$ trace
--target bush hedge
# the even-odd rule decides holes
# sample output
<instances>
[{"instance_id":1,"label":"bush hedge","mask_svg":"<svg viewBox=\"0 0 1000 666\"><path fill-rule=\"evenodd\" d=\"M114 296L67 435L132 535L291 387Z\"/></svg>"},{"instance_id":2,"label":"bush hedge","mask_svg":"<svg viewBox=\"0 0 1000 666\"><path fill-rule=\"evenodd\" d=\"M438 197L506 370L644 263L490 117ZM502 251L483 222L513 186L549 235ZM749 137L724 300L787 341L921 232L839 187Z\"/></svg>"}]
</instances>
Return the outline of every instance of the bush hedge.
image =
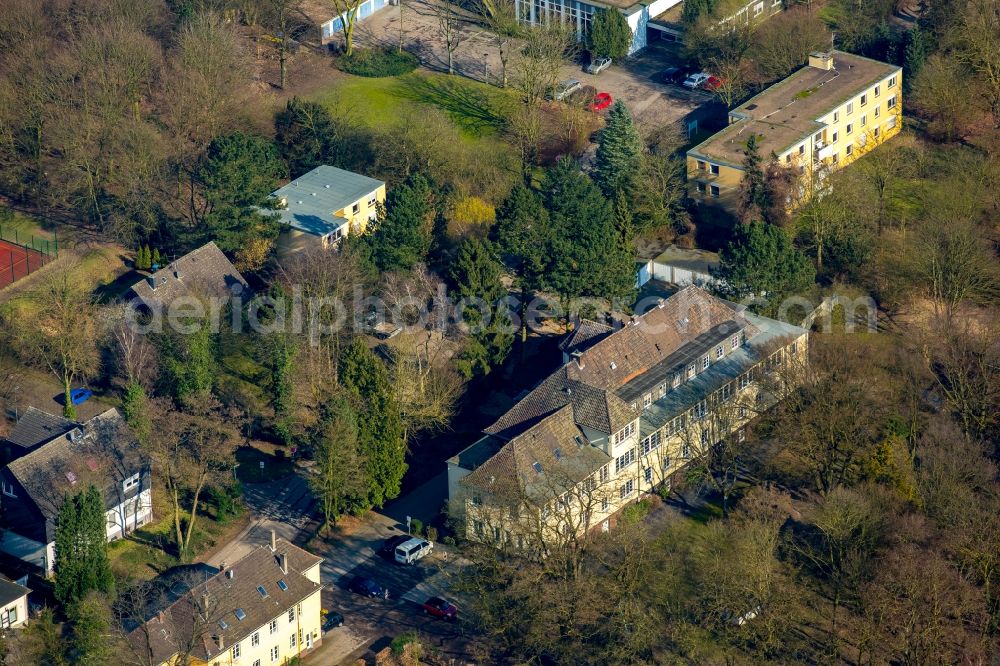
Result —
<instances>
[{"instance_id":1,"label":"bush hedge","mask_svg":"<svg viewBox=\"0 0 1000 666\"><path fill-rule=\"evenodd\" d=\"M355 49L351 55L343 55L339 60L339 66L343 71L358 76L373 78L398 76L414 71L419 65L419 59L414 55L406 51L399 52L395 49Z\"/></svg>"}]
</instances>

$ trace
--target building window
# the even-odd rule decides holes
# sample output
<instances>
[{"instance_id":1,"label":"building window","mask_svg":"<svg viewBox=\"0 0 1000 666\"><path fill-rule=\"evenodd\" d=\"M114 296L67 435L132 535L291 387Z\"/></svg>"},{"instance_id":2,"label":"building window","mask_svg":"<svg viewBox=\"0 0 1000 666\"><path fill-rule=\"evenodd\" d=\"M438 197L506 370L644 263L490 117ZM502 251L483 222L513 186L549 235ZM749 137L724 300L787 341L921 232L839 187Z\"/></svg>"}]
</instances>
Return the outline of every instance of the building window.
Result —
<instances>
[{"instance_id":1,"label":"building window","mask_svg":"<svg viewBox=\"0 0 1000 666\"><path fill-rule=\"evenodd\" d=\"M846 127L846 134L849 135L853 132L853 124L848 123Z\"/></svg>"},{"instance_id":2,"label":"building window","mask_svg":"<svg viewBox=\"0 0 1000 666\"><path fill-rule=\"evenodd\" d=\"M357 215L360 211L360 204L359 202L355 202L352 206L352 214Z\"/></svg>"},{"instance_id":3,"label":"building window","mask_svg":"<svg viewBox=\"0 0 1000 666\"><path fill-rule=\"evenodd\" d=\"M667 431L668 436L673 436L680 432L684 429L684 425L683 416L679 416L674 418L668 422Z\"/></svg>"},{"instance_id":4,"label":"building window","mask_svg":"<svg viewBox=\"0 0 1000 666\"><path fill-rule=\"evenodd\" d=\"M867 124L867 116L863 115L860 120L860 123L863 129Z\"/></svg>"},{"instance_id":5,"label":"building window","mask_svg":"<svg viewBox=\"0 0 1000 666\"><path fill-rule=\"evenodd\" d=\"M4 481L0 482L0 487L2 487L2 491L3 495L10 497L16 497L13 483L8 483L5 479Z\"/></svg>"},{"instance_id":6,"label":"building window","mask_svg":"<svg viewBox=\"0 0 1000 666\"><path fill-rule=\"evenodd\" d=\"M255 632L251 637L251 646L255 647L259 645L260 640L260 636L259 632Z\"/></svg>"},{"instance_id":7,"label":"building window","mask_svg":"<svg viewBox=\"0 0 1000 666\"><path fill-rule=\"evenodd\" d=\"M699 160L697 162L697 169L702 171L706 170L707 166L705 161Z\"/></svg>"},{"instance_id":8,"label":"building window","mask_svg":"<svg viewBox=\"0 0 1000 666\"><path fill-rule=\"evenodd\" d=\"M887 86L891 88L895 86L896 82L896 78L897 77L893 76L889 78Z\"/></svg>"},{"instance_id":9,"label":"building window","mask_svg":"<svg viewBox=\"0 0 1000 666\"><path fill-rule=\"evenodd\" d=\"M738 417L741 419L745 419L747 416L747 410L746 406L741 405L738 409Z\"/></svg>"},{"instance_id":10,"label":"building window","mask_svg":"<svg viewBox=\"0 0 1000 666\"><path fill-rule=\"evenodd\" d=\"M294 649L295 648L297 643L297 639L295 634L291 634L293 635L290 635L289 643L289 648Z\"/></svg>"},{"instance_id":11,"label":"building window","mask_svg":"<svg viewBox=\"0 0 1000 666\"><path fill-rule=\"evenodd\" d=\"M785 156L785 162L786 164L790 164L792 160L792 156L791 153L790 153Z\"/></svg>"},{"instance_id":12,"label":"building window","mask_svg":"<svg viewBox=\"0 0 1000 666\"><path fill-rule=\"evenodd\" d=\"M681 375L678 373L673 375L671 383L672 388L676 388L680 385L681 381Z\"/></svg>"},{"instance_id":13,"label":"building window","mask_svg":"<svg viewBox=\"0 0 1000 666\"><path fill-rule=\"evenodd\" d=\"M126 492L139 485L140 474L138 473L132 475L123 481L123 490Z\"/></svg>"},{"instance_id":14,"label":"building window","mask_svg":"<svg viewBox=\"0 0 1000 666\"><path fill-rule=\"evenodd\" d=\"M895 96L891 96L893 97L890 97L887 103L887 109L893 109L896 105L897 101L897 97Z\"/></svg>"},{"instance_id":15,"label":"building window","mask_svg":"<svg viewBox=\"0 0 1000 666\"><path fill-rule=\"evenodd\" d=\"M270 649L270 658L272 662L278 661L279 656L279 646L275 646Z\"/></svg>"},{"instance_id":16,"label":"building window","mask_svg":"<svg viewBox=\"0 0 1000 666\"><path fill-rule=\"evenodd\" d=\"M897 121L896 117L892 115L886 125L888 131L896 127Z\"/></svg>"},{"instance_id":17,"label":"building window","mask_svg":"<svg viewBox=\"0 0 1000 666\"><path fill-rule=\"evenodd\" d=\"M833 164L837 164L839 160L839 154L834 152L831 156L831 160Z\"/></svg>"},{"instance_id":18,"label":"building window","mask_svg":"<svg viewBox=\"0 0 1000 666\"><path fill-rule=\"evenodd\" d=\"M604 483L609 480L609 465L605 465L601 467L599 474L600 482Z\"/></svg>"},{"instance_id":19,"label":"building window","mask_svg":"<svg viewBox=\"0 0 1000 666\"><path fill-rule=\"evenodd\" d=\"M839 113L838 111L834 111L833 116L833 122L835 123L839 121Z\"/></svg>"},{"instance_id":20,"label":"building window","mask_svg":"<svg viewBox=\"0 0 1000 666\"><path fill-rule=\"evenodd\" d=\"M702 419L706 416L707 412L707 405L705 399L695 404L693 410L694 419L698 420Z\"/></svg>"},{"instance_id":21,"label":"building window","mask_svg":"<svg viewBox=\"0 0 1000 666\"><path fill-rule=\"evenodd\" d=\"M629 496L634 492L634 481L630 478L625 484L621 486L620 491L620 499L624 499Z\"/></svg>"},{"instance_id":22,"label":"building window","mask_svg":"<svg viewBox=\"0 0 1000 666\"><path fill-rule=\"evenodd\" d=\"M652 393L649 393L644 396L643 401L643 405L644 407L648 407L651 405L652 401Z\"/></svg>"},{"instance_id":23,"label":"building window","mask_svg":"<svg viewBox=\"0 0 1000 666\"><path fill-rule=\"evenodd\" d=\"M763 2L759 2L761 3L757 3L754 7L754 15L755 17L760 15L763 11Z\"/></svg>"},{"instance_id":24,"label":"building window","mask_svg":"<svg viewBox=\"0 0 1000 666\"><path fill-rule=\"evenodd\" d=\"M372 194L369 198L367 204L368 208L372 208L376 206L377 204L377 199L376 195Z\"/></svg>"},{"instance_id":25,"label":"building window","mask_svg":"<svg viewBox=\"0 0 1000 666\"><path fill-rule=\"evenodd\" d=\"M602 510L602 512L608 512L610 508L610 503L608 498L602 498L601 504Z\"/></svg>"},{"instance_id":26,"label":"building window","mask_svg":"<svg viewBox=\"0 0 1000 666\"><path fill-rule=\"evenodd\" d=\"M261 661L260 659L256 659L253 663L253 666L261 666Z\"/></svg>"},{"instance_id":27,"label":"building window","mask_svg":"<svg viewBox=\"0 0 1000 666\"><path fill-rule=\"evenodd\" d=\"M292 608L288 610L288 622L291 623L295 621L295 610L296 609Z\"/></svg>"},{"instance_id":28,"label":"building window","mask_svg":"<svg viewBox=\"0 0 1000 666\"><path fill-rule=\"evenodd\" d=\"M874 89L874 96L877 97L880 95L880 86L878 85L876 85Z\"/></svg>"},{"instance_id":29,"label":"building window","mask_svg":"<svg viewBox=\"0 0 1000 666\"><path fill-rule=\"evenodd\" d=\"M804 155L804 144L802 144L798 146L798 151L799 155Z\"/></svg>"},{"instance_id":30,"label":"building window","mask_svg":"<svg viewBox=\"0 0 1000 666\"><path fill-rule=\"evenodd\" d=\"M712 175L719 175L720 171L720 169L719 165L715 164L711 164L710 167L710 171Z\"/></svg>"},{"instance_id":31,"label":"building window","mask_svg":"<svg viewBox=\"0 0 1000 666\"><path fill-rule=\"evenodd\" d=\"M238 643L231 648L232 659L236 660L241 657L241 647Z\"/></svg>"},{"instance_id":32,"label":"building window","mask_svg":"<svg viewBox=\"0 0 1000 666\"><path fill-rule=\"evenodd\" d=\"M731 397L732 392L732 388L731 384L727 384L720 388L719 394L719 398L720 402L727 402Z\"/></svg>"},{"instance_id":33,"label":"building window","mask_svg":"<svg viewBox=\"0 0 1000 666\"><path fill-rule=\"evenodd\" d=\"M620 431L616 433L614 443L616 445L621 443L628 439L635 431L635 422L630 422Z\"/></svg>"},{"instance_id":34,"label":"building window","mask_svg":"<svg viewBox=\"0 0 1000 666\"><path fill-rule=\"evenodd\" d=\"M648 455L653 450L657 449L659 447L661 439L660 431L656 431L642 441L642 455Z\"/></svg>"},{"instance_id":35,"label":"building window","mask_svg":"<svg viewBox=\"0 0 1000 666\"><path fill-rule=\"evenodd\" d=\"M690 445L687 441L682 444L682 458L687 459L691 457Z\"/></svg>"},{"instance_id":36,"label":"building window","mask_svg":"<svg viewBox=\"0 0 1000 666\"><path fill-rule=\"evenodd\" d=\"M706 192L707 188L706 184L701 182L696 183L697 189L698 192L703 194Z\"/></svg>"},{"instance_id":37,"label":"building window","mask_svg":"<svg viewBox=\"0 0 1000 666\"><path fill-rule=\"evenodd\" d=\"M700 439L702 447L708 446L710 439L710 433L707 429L703 429L700 434Z\"/></svg>"},{"instance_id":38,"label":"building window","mask_svg":"<svg viewBox=\"0 0 1000 666\"><path fill-rule=\"evenodd\" d=\"M278 623L277 619L274 619L270 621L269 626L269 630L270 634L272 634L277 633L278 629Z\"/></svg>"},{"instance_id":39,"label":"building window","mask_svg":"<svg viewBox=\"0 0 1000 666\"><path fill-rule=\"evenodd\" d=\"M669 469L671 465L671 460L669 456L664 456L661 463L662 465L662 469L665 470Z\"/></svg>"},{"instance_id":40,"label":"building window","mask_svg":"<svg viewBox=\"0 0 1000 666\"><path fill-rule=\"evenodd\" d=\"M864 94L860 96L860 106L864 107L867 103L867 96L868 95Z\"/></svg>"},{"instance_id":41,"label":"building window","mask_svg":"<svg viewBox=\"0 0 1000 666\"><path fill-rule=\"evenodd\" d=\"M739 388L740 390L744 389L748 387L750 383L750 373L748 372L740 376L738 382L739 380Z\"/></svg>"},{"instance_id":42,"label":"building window","mask_svg":"<svg viewBox=\"0 0 1000 666\"><path fill-rule=\"evenodd\" d=\"M879 118L880 116L880 108L876 106L874 110L874 116L875 118Z\"/></svg>"},{"instance_id":43,"label":"building window","mask_svg":"<svg viewBox=\"0 0 1000 666\"><path fill-rule=\"evenodd\" d=\"M739 346L740 342L739 341L739 336L738 334L731 337L730 343L731 349L736 350Z\"/></svg>"},{"instance_id":44,"label":"building window","mask_svg":"<svg viewBox=\"0 0 1000 666\"><path fill-rule=\"evenodd\" d=\"M644 474L645 484L652 484L652 469L653 468L649 467L645 469Z\"/></svg>"},{"instance_id":45,"label":"building window","mask_svg":"<svg viewBox=\"0 0 1000 666\"><path fill-rule=\"evenodd\" d=\"M838 132L834 131L832 134L832 138L831 143L836 143L838 140Z\"/></svg>"},{"instance_id":46,"label":"building window","mask_svg":"<svg viewBox=\"0 0 1000 666\"><path fill-rule=\"evenodd\" d=\"M696 365L695 363L691 363L688 367L688 379L690 379L694 377L696 373Z\"/></svg>"},{"instance_id":47,"label":"building window","mask_svg":"<svg viewBox=\"0 0 1000 666\"><path fill-rule=\"evenodd\" d=\"M880 135L880 129L879 127L875 127L873 131L873 134L874 138L878 139Z\"/></svg>"},{"instance_id":48,"label":"building window","mask_svg":"<svg viewBox=\"0 0 1000 666\"><path fill-rule=\"evenodd\" d=\"M853 102L849 102L846 107L846 110L847 114L851 114L853 111Z\"/></svg>"},{"instance_id":49,"label":"building window","mask_svg":"<svg viewBox=\"0 0 1000 666\"><path fill-rule=\"evenodd\" d=\"M616 458L615 464L616 474L620 473L624 469L629 465L635 461L635 448L632 448L624 454Z\"/></svg>"},{"instance_id":50,"label":"building window","mask_svg":"<svg viewBox=\"0 0 1000 666\"><path fill-rule=\"evenodd\" d=\"M708 369L710 365L710 357L707 353L702 359L702 369L703 371Z\"/></svg>"},{"instance_id":51,"label":"building window","mask_svg":"<svg viewBox=\"0 0 1000 666\"><path fill-rule=\"evenodd\" d=\"M715 351L716 357L717 360L723 358L724 352L724 348L722 345L718 345L720 346L717 346Z\"/></svg>"},{"instance_id":52,"label":"building window","mask_svg":"<svg viewBox=\"0 0 1000 666\"><path fill-rule=\"evenodd\" d=\"M718 198L720 195L720 189L716 184L715 186L714 184L710 186L710 195L715 198Z\"/></svg>"}]
</instances>

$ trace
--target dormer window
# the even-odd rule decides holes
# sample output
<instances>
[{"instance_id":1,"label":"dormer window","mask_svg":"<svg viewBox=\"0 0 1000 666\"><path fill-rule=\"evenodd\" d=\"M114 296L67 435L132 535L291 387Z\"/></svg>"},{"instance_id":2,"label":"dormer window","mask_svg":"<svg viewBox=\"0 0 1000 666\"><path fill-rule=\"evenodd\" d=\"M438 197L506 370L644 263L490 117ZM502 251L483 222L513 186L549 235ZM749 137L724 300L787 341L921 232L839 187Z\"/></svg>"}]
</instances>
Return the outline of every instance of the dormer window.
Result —
<instances>
[{"instance_id":1,"label":"dormer window","mask_svg":"<svg viewBox=\"0 0 1000 666\"><path fill-rule=\"evenodd\" d=\"M653 394L649 393L644 396L643 400L643 404L644 408L650 406L652 402L652 395Z\"/></svg>"},{"instance_id":2,"label":"dormer window","mask_svg":"<svg viewBox=\"0 0 1000 666\"><path fill-rule=\"evenodd\" d=\"M681 376L679 373L673 375L671 384L672 388L676 388L680 385L681 381Z\"/></svg>"},{"instance_id":3,"label":"dormer window","mask_svg":"<svg viewBox=\"0 0 1000 666\"><path fill-rule=\"evenodd\" d=\"M708 369L710 365L710 357L707 353L702 359L702 369L703 371Z\"/></svg>"},{"instance_id":4,"label":"dormer window","mask_svg":"<svg viewBox=\"0 0 1000 666\"><path fill-rule=\"evenodd\" d=\"M689 379L693 378L696 374L696 363L691 363L688 367L688 379Z\"/></svg>"},{"instance_id":5,"label":"dormer window","mask_svg":"<svg viewBox=\"0 0 1000 666\"><path fill-rule=\"evenodd\" d=\"M139 485L140 474L136 473L129 477L124 480L122 485L123 487L123 491L127 492Z\"/></svg>"},{"instance_id":6,"label":"dormer window","mask_svg":"<svg viewBox=\"0 0 1000 666\"><path fill-rule=\"evenodd\" d=\"M16 498L14 486L12 483L8 483L5 479L0 483L0 487L2 487L2 491L3 495L14 498Z\"/></svg>"},{"instance_id":7,"label":"dormer window","mask_svg":"<svg viewBox=\"0 0 1000 666\"><path fill-rule=\"evenodd\" d=\"M738 334L731 337L731 349L735 350L739 347L740 343L740 335Z\"/></svg>"},{"instance_id":8,"label":"dormer window","mask_svg":"<svg viewBox=\"0 0 1000 666\"><path fill-rule=\"evenodd\" d=\"M717 360L723 358L724 352L724 346L720 345L716 347L715 351L715 355Z\"/></svg>"}]
</instances>

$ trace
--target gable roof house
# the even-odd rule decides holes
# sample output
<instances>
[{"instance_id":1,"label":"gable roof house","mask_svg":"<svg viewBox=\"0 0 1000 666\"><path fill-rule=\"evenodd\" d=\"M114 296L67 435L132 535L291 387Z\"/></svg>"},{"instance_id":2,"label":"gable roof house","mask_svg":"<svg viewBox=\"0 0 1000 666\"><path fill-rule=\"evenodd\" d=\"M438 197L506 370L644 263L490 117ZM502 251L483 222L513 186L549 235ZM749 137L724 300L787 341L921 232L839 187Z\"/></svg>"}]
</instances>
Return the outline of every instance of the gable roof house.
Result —
<instances>
[{"instance_id":1,"label":"gable roof house","mask_svg":"<svg viewBox=\"0 0 1000 666\"><path fill-rule=\"evenodd\" d=\"M152 311L162 311L178 298L187 297L210 298L228 300L231 296L243 294L249 287L245 279L214 242L209 242L161 268L133 286L130 291L140 304Z\"/></svg>"},{"instance_id":2,"label":"gable roof house","mask_svg":"<svg viewBox=\"0 0 1000 666\"><path fill-rule=\"evenodd\" d=\"M714 297L696 285L689 285L615 331L601 324L584 323L563 342L564 363L484 431L484 437L448 461L449 497L464 516L467 538L537 549L559 538L588 531L598 525L607 530L616 511L663 483L669 483L670 476L721 440L738 434L754 415L774 404L782 394L777 385L790 385L800 376L791 370L805 363L809 333L802 328L751 314L735 304Z\"/></svg>"},{"instance_id":3,"label":"gable roof house","mask_svg":"<svg viewBox=\"0 0 1000 666\"><path fill-rule=\"evenodd\" d=\"M53 571L54 560L55 520L65 498L86 490L92 483L102 492L105 503L108 540L117 539L152 519L150 463L139 448L134 436L116 409L110 409L84 423L79 424L36 446L0 469L0 485L3 505L1 551L39 567L46 576Z\"/></svg>"},{"instance_id":4,"label":"gable roof house","mask_svg":"<svg viewBox=\"0 0 1000 666\"><path fill-rule=\"evenodd\" d=\"M33 407L29 407L18 420L10 434L5 437L2 441L4 464L22 456L41 445L69 432L80 425L60 415L53 415Z\"/></svg>"},{"instance_id":5,"label":"gable roof house","mask_svg":"<svg viewBox=\"0 0 1000 666\"><path fill-rule=\"evenodd\" d=\"M284 228L278 244L280 253L289 254L320 244L327 248L351 233L362 233L377 216L377 205L385 201L385 183L376 179L327 165L321 165L273 192L270 196L276 200L279 219Z\"/></svg>"},{"instance_id":6,"label":"gable roof house","mask_svg":"<svg viewBox=\"0 0 1000 666\"><path fill-rule=\"evenodd\" d=\"M321 642L321 597L320 566L323 560L283 539L275 539L273 533L270 546L260 546L229 567L225 567L192 587L129 633L128 644L139 663L155 665L182 663L199 664L223 663L229 666L282 663L315 649Z\"/></svg>"},{"instance_id":7,"label":"gable roof house","mask_svg":"<svg viewBox=\"0 0 1000 666\"><path fill-rule=\"evenodd\" d=\"M24 624L28 616L28 603L27 598L31 590L24 586L11 580L5 576L0 575L0 630L18 627Z\"/></svg>"}]
</instances>

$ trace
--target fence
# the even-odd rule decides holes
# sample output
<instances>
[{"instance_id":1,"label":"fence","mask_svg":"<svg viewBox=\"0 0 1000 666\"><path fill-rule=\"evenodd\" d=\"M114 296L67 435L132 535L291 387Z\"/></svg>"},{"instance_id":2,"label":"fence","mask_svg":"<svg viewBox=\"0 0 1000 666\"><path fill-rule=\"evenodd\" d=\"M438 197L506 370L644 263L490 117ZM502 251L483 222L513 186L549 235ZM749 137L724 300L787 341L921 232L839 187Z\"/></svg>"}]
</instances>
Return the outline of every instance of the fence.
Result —
<instances>
[{"instance_id":1,"label":"fence","mask_svg":"<svg viewBox=\"0 0 1000 666\"><path fill-rule=\"evenodd\" d=\"M0 226L0 288L5 287L37 270L58 256L58 241L57 237L51 240L37 237L32 234L22 234L15 228Z\"/></svg>"}]
</instances>

